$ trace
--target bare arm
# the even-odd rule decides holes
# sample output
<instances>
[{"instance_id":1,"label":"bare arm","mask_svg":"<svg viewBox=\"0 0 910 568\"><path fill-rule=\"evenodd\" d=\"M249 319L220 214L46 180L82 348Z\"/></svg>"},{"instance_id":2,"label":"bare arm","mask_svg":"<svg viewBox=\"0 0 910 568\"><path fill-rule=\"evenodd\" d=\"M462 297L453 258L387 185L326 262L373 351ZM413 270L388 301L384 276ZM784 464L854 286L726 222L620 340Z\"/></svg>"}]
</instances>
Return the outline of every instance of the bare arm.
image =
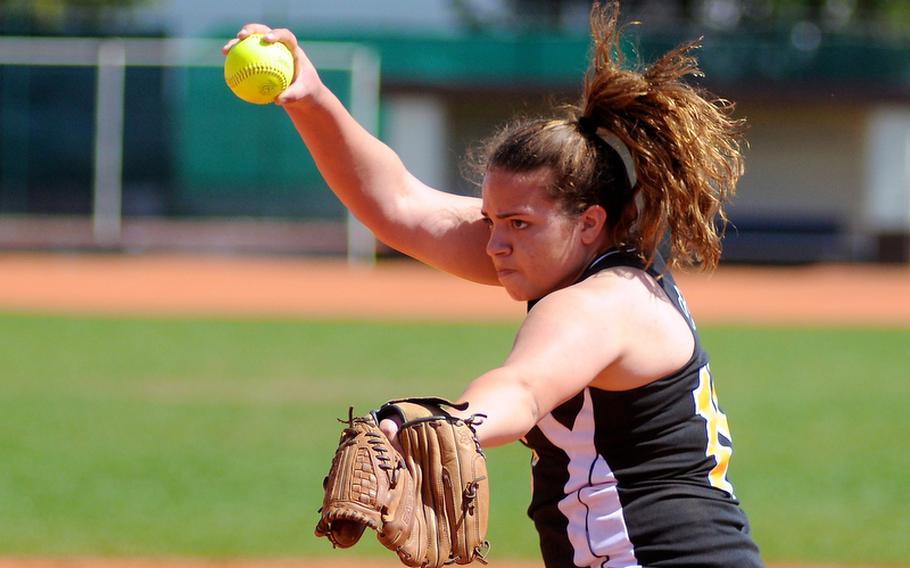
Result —
<instances>
[{"instance_id":1,"label":"bare arm","mask_svg":"<svg viewBox=\"0 0 910 568\"><path fill-rule=\"evenodd\" d=\"M461 417L484 413L488 417L476 429L483 447L502 445L519 439L556 407L589 386L609 390L626 390L639 387L677 371L692 357L695 345L693 334L686 321L652 279L637 269L614 268L603 272L580 283L550 294L539 302L529 314L519 331L512 349L502 366L485 373L471 382L459 400L470 404L466 412L451 411ZM393 441L398 427L392 420L384 420L381 427Z\"/></svg>"},{"instance_id":2,"label":"bare arm","mask_svg":"<svg viewBox=\"0 0 910 568\"><path fill-rule=\"evenodd\" d=\"M616 296L599 294L588 289L590 281L551 294L540 301L528 315L517 334L512 350L502 365L483 374L473 380L459 398L459 402L469 402L466 411L449 410L453 415L465 418L476 414L485 415L484 420L475 428L482 447L495 447L519 440L542 418L563 402L598 380L605 370L616 362L624 351L624 334L619 324L613 323L617 302ZM384 433L395 443L399 424L396 419L385 419L379 424Z\"/></svg>"},{"instance_id":3,"label":"bare arm","mask_svg":"<svg viewBox=\"0 0 910 568\"><path fill-rule=\"evenodd\" d=\"M519 331L512 350L503 365L480 376L471 383L460 398L471 405L463 415L480 413L488 416L476 431L483 447L499 446L520 439L542 418L560 404L590 385L611 365L619 359L624 349L623 337L619 324L611 323L610 297L605 300L577 288L564 290L547 297L533 309Z\"/></svg>"},{"instance_id":4,"label":"bare arm","mask_svg":"<svg viewBox=\"0 0 910 568\"><path fill-rule=\"evenodd\" d=\"M240 39L252 33L264 33L267 41L280 41L289 47L295 56L295 79L276 101L287 112L329 186L346 207L384 243L427 264L470 280L491 284L499 283L485 249L488 231L480 216L480 199L442 192L425 185L408 171L395 152L360 126L337 98L321 81L314 67L298 45L295 37L289 30L273 29L257 24L248 24L225 48L225 53Z\"/></svg>"},{"instance_id":5,"label":"bare arm","mask_svg":"<svg viewBox=\"0 0 910 568\"><path fill-rule=\"evenodd\" d=\"M465 411L449 410L452 414L464 418L478 413L487 417L475 428L482 447L493 447L519 440L543 417L564 401L570 398L595 381L602 371L616 361L623 352L622 333L618 325L610 323L610 304L617 302L609 297L605 300L575 287L551 294L538 303L525 320L517 336L512 350L502 366L489 371L472 381L458 401L470 403ZM382 420L380 427L395 444L399 425L395 418Z\"/></svg>"}]
</instances>

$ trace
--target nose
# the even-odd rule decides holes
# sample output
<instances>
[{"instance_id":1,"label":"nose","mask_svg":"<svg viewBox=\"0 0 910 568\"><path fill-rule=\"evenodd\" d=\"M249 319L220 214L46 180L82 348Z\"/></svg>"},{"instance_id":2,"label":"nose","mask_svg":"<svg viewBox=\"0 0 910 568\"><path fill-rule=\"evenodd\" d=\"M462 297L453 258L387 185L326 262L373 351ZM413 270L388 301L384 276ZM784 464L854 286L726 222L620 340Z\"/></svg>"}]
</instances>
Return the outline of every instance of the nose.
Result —
<instances>
[{"instance_id":1,"label":"nose","mask_svg":"<svg viewBox=\"0 0 910 568\"><path fill-rule=\"evenodd\" d=\"M508 242L503 234L503 232L495 227L490 230L490 234L486 248L486 253L491 257L502 256L508 254L511 250L511 246Z\"/></svg>"}]
</instances>

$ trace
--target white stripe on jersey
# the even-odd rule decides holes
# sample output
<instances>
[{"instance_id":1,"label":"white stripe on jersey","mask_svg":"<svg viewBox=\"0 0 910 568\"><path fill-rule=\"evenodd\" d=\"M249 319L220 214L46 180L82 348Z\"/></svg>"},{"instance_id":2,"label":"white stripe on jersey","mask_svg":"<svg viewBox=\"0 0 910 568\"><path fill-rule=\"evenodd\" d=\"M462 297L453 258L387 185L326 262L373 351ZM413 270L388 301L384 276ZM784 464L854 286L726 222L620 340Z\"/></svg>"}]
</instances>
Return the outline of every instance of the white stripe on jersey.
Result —
<instances>
[{"instance_id":1,"label":"white stripe on jersey","mask_svg":"<svg viewBox=\"0 0 910 568\"><path fill-rule=\"evenodd\" d=\"M615 568L639 568L625 522L617 490L617 481L604 458L597 454L594 443L594 423L591 394L587 387L584 392L584 402L571 430L565 427L550 414L543 418L537 425L542 434L552 443L566 453L569 459L568 470L569 478L564 488L566 496L557 506L568 520L568 538L574 550L573 564L580 567Z\"/></svg>"}]
</instances>

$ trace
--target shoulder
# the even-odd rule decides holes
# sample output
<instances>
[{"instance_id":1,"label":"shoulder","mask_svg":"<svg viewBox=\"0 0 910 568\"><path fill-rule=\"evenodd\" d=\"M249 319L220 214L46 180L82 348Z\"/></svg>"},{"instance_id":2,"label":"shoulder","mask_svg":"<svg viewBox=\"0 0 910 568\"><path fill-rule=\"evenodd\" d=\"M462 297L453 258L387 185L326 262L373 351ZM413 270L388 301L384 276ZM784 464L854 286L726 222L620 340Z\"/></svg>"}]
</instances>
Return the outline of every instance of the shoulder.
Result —
<instances>
[{"instance_id":1,"label":"shoulder","mask_svg":"<svg viewBox=\"0 0 910 568\"><path fill-rule=\"evenodd\" d=\"M553 338L554 342L565 344L570 343L573 347L584 346L590 341L596 341L600 346L609 345L614 357L623 350L628 329L635 326L636 309L629 307L639 303L633 296L644 296L643 278L651 278L634 268L619 267L604 270L580 282L552 292L538 301L529 312L522 327L525 332L540 330Z\"/></svg>"},{"instance_id":2,"label":"shoulder","mask_svg":"<svg viewBox=\"0 0 910 568\"><path fill-rule=\"evenodd\" d=\"M539 330L536 335L548 334L553 341L578 357L595 357L600 369L590 384L610 390L623 390L643 385L667 375L683 366L692 355L694 337L686 321L655 279L645 271L634 267L612 267L604 270L576 284L552 293L541 300L529 313L525 325L531 330Z\"/></svg>"},{"instance_id":3,"label":"shoulder","mask_svg":"<svg viewBox=\"0 0 910 568\"><path fill-rule=\"evenodd\" d=\"M593 315L601 317L610 316L614 323L632 311L629 309L640 302L646 302L656 297L665 297L663 291L654 278L642 269L625 266L618 266L605 269L580 282L551 293L540 300L529 313L529 317L538 314L573 314L577 316Z\"/></svg>"}]
</instances>

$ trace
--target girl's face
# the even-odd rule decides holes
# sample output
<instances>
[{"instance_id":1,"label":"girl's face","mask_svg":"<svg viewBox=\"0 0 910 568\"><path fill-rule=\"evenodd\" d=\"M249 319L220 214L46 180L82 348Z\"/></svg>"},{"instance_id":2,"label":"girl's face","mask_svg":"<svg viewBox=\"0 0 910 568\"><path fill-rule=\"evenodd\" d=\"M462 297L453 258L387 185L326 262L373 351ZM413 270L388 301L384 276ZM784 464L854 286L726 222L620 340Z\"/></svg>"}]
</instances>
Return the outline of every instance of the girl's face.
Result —
<instances>
[{"instance_id":1,"label":"girl's face","mask_svg":"<svg viewBox=\"0 0 910 568\"><path fill-rule=\"evenodd\" d=\"M493 261L500 282L513 299L525 301L539 298L553 291L573 284L600 249L603 239L603 217L598 226L592 226L591 209L603 209L596 206L576 217L569 216L546 192L552 174L546 169L520 173L492 168L485 176L482 191L482 213L491 231L486 251Z\"/></svg>"}]
</instances>

